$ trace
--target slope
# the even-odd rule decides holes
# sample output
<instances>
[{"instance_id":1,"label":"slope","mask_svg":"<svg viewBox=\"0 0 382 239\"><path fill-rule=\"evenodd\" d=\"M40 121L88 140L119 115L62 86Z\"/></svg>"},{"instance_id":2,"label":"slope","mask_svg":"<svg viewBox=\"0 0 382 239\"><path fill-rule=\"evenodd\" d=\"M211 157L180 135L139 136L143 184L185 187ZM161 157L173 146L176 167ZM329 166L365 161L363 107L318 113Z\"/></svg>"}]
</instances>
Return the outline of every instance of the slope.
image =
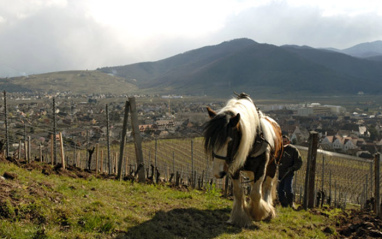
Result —
<instances>
[{"instance_id":1,"label":"slope","mask_svg":"<svg viewBox=\"0 0 382 239\"><path fill-rule=\"evenodd\" d=\"M367 92L373 94L379 94L381 91L377 88L381 87L380 79L382 78L382 62L375 61L354 57L344 54L325 50L321 50L308 47L286 46L281 47L288 51L298 55L307 60L324 67L332 70L339 74L346 76L346 83L352 86L353 89ZM334 87L345 87L341 84L338 84L339 82L334 81L332 83Z\"/></svg>"},{"instance_id":2,"label":"slope","mask_svg":"<svg viewBox=\"0 0 382 239\"><path fill-rule=\"evenodd\" d=\"M142 63L124 66L103 68L98 70L108 73L112 73L128 79L135 79L139 87L151 91L182 94L203 95L217 95L230 94L234 91L243 91L256 95L267 96L271 94L282 95L293 95L297 93L306 95L315 94L354 94L360 91L371 93L379 93L380 83L376 81L382 74L382 68L378 62L355 58L339 53L305 47L299 47L287 46L279 47L267 44L260 44L248 39L235 39L218 45L205 47L174 56L160 61Z\"/></svg>"},{"instance_id":3,"label":"slope","mask_svg":"<svg viewBox=\"0 0 382 239\"><path fill-rule=\"evenodd\" d=\"M25 77L18 77L3 79L0 82L0 87L6 88L11 92L24 92L28 91L53 92L71 92L74 94L78 94L99 93L104 94L111 93L118 94L131 93L137 90L137 87L132 83L124 78L114 76L103 73L99 71L66 71L62 72L56 72L33 75ZM13 86L12 88L8 86Z\"/></svg>"}]
</instances>

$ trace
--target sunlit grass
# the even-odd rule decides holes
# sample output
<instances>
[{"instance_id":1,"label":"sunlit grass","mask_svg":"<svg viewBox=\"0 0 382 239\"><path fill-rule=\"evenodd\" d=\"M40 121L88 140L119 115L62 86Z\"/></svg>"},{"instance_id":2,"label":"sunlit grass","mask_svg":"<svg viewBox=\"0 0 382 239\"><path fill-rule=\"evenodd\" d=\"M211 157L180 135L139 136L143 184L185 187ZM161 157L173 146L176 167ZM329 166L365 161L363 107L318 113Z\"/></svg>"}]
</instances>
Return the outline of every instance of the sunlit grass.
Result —
<instances>
[{"instance_id":1,"label":"sunlit grass","mask_svg":"<svg viewBox=\"0 0 382 239\"><path fill-rule=\"evenodd\" d=\"M0 176L7 172L12 172L19 176L14 180L5 180L7 184L12 185L12 192L8 198L2 201L2 212L0 216L0 235L5 238L112 238L118 235L128 234L130 238L207 238L324 238L328 236L322 231L330 222L337 212L326 217L305 211L295 211L291 209L277 208L278 213L276 218L270 222L255 222L253 228L243 229L224 224L228 220L233 201L221 197L221 191L213 185L204 191L194 190L181 190L173 189L165 185L151 185L103 179L91 177L86 180L55 175L46 176L37 170L28 171L11 164L2 164L0 168Z\"/></svg>"}]
</instances>

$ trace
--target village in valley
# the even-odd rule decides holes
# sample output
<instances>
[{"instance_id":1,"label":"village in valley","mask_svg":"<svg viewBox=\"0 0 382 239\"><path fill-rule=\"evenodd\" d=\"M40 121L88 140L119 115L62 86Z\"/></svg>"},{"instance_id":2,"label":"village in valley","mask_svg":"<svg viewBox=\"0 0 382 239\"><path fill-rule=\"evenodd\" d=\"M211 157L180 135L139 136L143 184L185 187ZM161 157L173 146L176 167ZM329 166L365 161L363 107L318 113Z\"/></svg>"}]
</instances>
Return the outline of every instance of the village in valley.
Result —
<instances>
[{"instance_id":1,"label":"village in valley","mask_svg":"<svg viewBox=\"0 0 382 239\"><path fill-rule=\"evenodd\" d=\"M107 125L109 125L109 133L111 144L118 144L121 137L125 102L132 96L122 95L104 95L100 94L88 95L73 95L69 92L64 93L47 94L39 93L31 94L11 93L7 94L7 111L10 151L16 151L20 144L24 144L25 140L29 136L32 148L47 147L53 130L53 97L56 103L56 131L62 133L66 147L87 149L97 143L106 145ZM290 137L293 144L305 146L308 144L309 132L314 131L318 132L320 140L319 146L321 149L366 158L372 158L375 153L382 151L381 128L382 113L376 111L371 113L364 110L349 112L345 107L338 105L328 105L317 103L305 103L285 104L284 103L257 105L263 112L276 120L280 125L284 133ZM216 110L224 106L225 101L211 100L201 97L179 96L160 96L136 95L137 110L140 130L143 140L149 140L169 138L188 138L201 137L203 132L203 125L208 119L206 105ZM1 135L5 135L5 110L3 102L0 106L1 118ZM127 138L128 142L133 140L131 134L131 126L129 121ZM108 110L108 121L107 123L106 110Z\"/></svg>"}]
</instances>

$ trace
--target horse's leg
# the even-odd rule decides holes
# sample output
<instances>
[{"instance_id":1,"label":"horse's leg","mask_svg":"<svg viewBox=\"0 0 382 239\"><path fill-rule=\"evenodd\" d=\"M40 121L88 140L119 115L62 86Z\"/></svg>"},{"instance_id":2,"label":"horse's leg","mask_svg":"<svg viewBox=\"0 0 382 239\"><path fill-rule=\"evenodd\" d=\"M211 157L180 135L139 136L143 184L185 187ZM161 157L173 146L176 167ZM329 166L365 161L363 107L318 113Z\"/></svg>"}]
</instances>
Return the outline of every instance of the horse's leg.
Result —
<instances>
[{"instance_id":1,"label":"horse's leg","mask_svg":"<svg viewBox=\"0 0 382 239\"><path fill-rule=\"evenodd\" d=\"M268 166L266 170L266 175L265 180L263 184L263 197L264 201L268 204L270 208L273 208L274 202L276 198L277 179L276 174L277 167L275 161L273 161L268 164ZM274 208L268 217L270 219L274 218L276 216Z\"/></svg>"},{"instance_id":2,"label":"horse's leg","mask_svg":"<svg viewBox=\"0 0 382 239\"><path fill-rule=\"evenodd\" d=\"M270 152L267 150L264 155L258 160L265 160L258 168L255 172L255 178L253 183L252 181L252 189L250 195L250 200L248 209L251 216L255 221L259 221L264 219L275 215L274 207L262 198L262 187L266 174L266 165L268 165Z\"/></svg>"},{"instance_id":3,"label":"horse's leg","mask_svg":"<svg viewBox=\"0 0 382 239\"><path fill-rule=\"evenodd\" d=\"M239 179L237 178L238 179L233 179L233 194L234 198L233 207L231 212L230 219L226 222L240 227L247 227L252 225L252 220L250 216L248 214L246 210L246 206L247 202L246 203L244 193Z\"/></svg>"}]
</instances>

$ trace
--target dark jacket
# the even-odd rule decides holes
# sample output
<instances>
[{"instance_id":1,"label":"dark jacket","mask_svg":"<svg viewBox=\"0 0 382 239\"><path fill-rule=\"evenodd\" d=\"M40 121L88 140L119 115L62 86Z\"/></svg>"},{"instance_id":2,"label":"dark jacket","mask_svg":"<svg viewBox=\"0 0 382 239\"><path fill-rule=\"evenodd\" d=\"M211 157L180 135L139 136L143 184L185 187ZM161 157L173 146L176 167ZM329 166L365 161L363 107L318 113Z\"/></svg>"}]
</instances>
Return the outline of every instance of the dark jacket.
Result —
<instances>
[{"instance_id":1,"label":"dark jacket","mask_svg":"<svg viewBox=\"0 0 382 239\"><path fill-rule=\"evenodd\" d=\"M280 161L279 170L279 179L283 178L287 173L290 174L300 169L302 165L302 159L300 153L296 147L290 144L286 146L285 145L283 155Z\"/></svg>"}]
</instances>

